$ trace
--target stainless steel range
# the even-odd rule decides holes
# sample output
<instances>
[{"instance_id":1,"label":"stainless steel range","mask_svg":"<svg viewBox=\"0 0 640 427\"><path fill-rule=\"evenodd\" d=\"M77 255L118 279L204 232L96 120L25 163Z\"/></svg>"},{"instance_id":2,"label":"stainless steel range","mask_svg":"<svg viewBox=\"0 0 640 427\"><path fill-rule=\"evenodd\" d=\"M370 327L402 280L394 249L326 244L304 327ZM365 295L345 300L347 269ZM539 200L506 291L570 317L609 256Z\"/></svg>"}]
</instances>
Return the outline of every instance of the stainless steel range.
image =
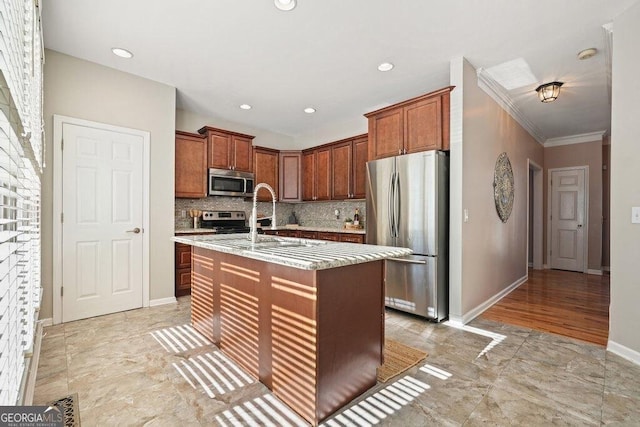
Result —
<instances>
[{"instance_id":1,"label":"stainless steel range","mask_svg":"<svg viewBox=\"0 0 640 427\"><path fill-rule=\"evenodd\" d=\"M213 229L218 234L249 233L250 229L246 224L246 216L244 211L205 211L202 213L201 228Z\"/></svg>"}]
</instances>

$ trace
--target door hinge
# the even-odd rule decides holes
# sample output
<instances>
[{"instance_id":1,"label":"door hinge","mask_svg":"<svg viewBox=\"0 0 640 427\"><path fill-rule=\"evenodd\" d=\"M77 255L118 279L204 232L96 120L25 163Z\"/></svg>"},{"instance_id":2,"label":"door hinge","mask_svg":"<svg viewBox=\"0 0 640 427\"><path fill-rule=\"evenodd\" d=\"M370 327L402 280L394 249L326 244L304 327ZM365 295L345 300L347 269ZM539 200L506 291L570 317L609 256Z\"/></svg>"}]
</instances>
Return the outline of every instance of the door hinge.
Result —
<instances>
[{"instance_id":1,"label":"door hinge","mask_svg":"<svg viewBox=\"0 0 640 427\"><path fill-rule=\"evenodd\" d=\"M64 223L64 213L61 213L61 223Z\"/></svg>"},{"instance_id":2,"label":"door hinge","mask_svg":"<svg viewBox=\"0 0 640 427\"><path fill-rule=\"evenodd\" d=\"M64 150L64 139L61 139L61 150Z\"/></svg>"},{"instance_id":3,"label":"door hinge","mask_svg":"<svg viewBox=\"0 0 640 427\"><path fill-rule=\"evenodd\" d=\"M64 290L63 292L64 288L65 287L61 287L61 295L59 296L63 297L64 295Z\"/></svg>"}]
</instances>

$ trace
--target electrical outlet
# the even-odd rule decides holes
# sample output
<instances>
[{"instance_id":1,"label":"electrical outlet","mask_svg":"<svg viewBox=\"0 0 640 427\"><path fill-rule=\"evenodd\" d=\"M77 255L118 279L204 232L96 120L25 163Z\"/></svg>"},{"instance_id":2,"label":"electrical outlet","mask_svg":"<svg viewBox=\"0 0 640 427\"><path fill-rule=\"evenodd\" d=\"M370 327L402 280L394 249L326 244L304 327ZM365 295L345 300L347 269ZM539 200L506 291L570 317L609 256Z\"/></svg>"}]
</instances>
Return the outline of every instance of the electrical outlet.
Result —
<instances>
[{"instance_id":1,"label":"electrical outlet","mask_svg":"<svg viewBox=\"0 0 640 427\"><path fill-rule=\"evenodd\" d=\"M466 224L469 220L469 213L468 209L464 209L463 218L464 216L464 221Z\"/></svg>"},{"instance_id":2,"label":"electrical outlet","mask_svg":"<svg viewBox=\"0 0 640 427\"><path fill-rule=\"evenodd\" d=\"M640 224L640 207L632 207L632 215L631 222L635 224Z\"/></svg>"}]
</instances>

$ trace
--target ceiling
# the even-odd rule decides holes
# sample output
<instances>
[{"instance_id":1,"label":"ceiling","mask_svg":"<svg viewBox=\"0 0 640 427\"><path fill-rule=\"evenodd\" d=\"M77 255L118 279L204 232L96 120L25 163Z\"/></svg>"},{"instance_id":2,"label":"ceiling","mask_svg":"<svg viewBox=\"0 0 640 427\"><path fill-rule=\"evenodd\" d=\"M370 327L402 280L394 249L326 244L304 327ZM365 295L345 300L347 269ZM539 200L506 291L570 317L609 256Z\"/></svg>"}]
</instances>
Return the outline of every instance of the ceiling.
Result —
<instances>
[{"instance_id":1,"label":"ceiling","mask_svg":"<svg viewBox=\"0 0 640 427\"><path fill-rule=\"evenodd\" d=\"M450 59L464 55L476 68L487 68L522 57L538 80L533 84L505 92L520 113L537 127L543 140L610 129L610 106L607 85L607 53L603 26L638 0L439 0L382 1L378 0L299 0L296 8L286 13L276 9L272 0L44 0L42 11L45 47L176 87L178 108L294 137L362 117L364 113L449 85ZM557 102L541 104L534 91L538 84L556 80L565 82ZM577 60L578 51L595 46L599 53L588 61ZM135 53L131 60L113 56L111 47L123 47ZM387 61L396 64L394 70L384 73L377 70L377 64ZM305 115L303 108L311 106L318 112ZM241 110L239 104L252 104L252 110Z\"/></svg>"}]
</instances>

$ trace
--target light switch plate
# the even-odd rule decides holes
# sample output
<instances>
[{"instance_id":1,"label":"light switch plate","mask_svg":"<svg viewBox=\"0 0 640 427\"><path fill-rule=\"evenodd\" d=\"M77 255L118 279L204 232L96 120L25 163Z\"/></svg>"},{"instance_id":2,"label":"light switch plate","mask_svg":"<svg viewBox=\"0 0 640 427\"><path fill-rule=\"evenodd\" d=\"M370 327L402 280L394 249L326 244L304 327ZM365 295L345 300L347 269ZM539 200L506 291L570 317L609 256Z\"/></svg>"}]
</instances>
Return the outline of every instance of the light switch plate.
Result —
<instances>
[{"instance_id":1,"label":"light switch plate","mask_svg":"<svg viewBox=\"0 0 640 427\"><path fill-rule=\"evenodd\" d=\"M632 215L631 222L633 223L640 224L640 207L632 207Z\"/></svg>"}]
</instances>

